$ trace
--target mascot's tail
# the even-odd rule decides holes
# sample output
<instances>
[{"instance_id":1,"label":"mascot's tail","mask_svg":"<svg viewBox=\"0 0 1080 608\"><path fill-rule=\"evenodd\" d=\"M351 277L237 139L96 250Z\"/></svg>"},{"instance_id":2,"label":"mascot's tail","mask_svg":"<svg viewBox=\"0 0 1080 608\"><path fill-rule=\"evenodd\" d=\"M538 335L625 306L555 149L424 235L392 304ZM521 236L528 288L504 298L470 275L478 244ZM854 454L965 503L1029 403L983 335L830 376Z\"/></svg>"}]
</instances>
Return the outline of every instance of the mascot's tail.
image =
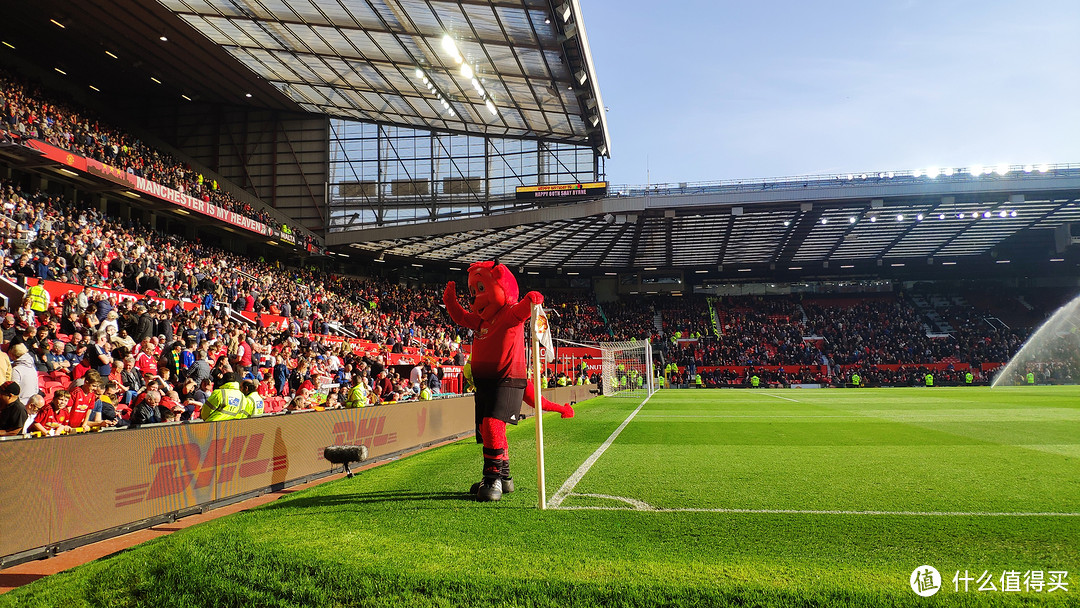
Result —
<instances>
[{"instance_id":1,"label":"mascot's tail","mask_svg":"<svg viewBox=\"0 0 1080 608\"><path fill-rule=\"evenodd\" d=\"M573 418L575 414L574 410L569 404L561 405L553 402L541 396L542 406L542 411L551 411L560 413L562 418ZM534 396L534 386L532 380L529 380L525 390L524 402L535 409L536 406Z\"/></svg>"}]
</instances>

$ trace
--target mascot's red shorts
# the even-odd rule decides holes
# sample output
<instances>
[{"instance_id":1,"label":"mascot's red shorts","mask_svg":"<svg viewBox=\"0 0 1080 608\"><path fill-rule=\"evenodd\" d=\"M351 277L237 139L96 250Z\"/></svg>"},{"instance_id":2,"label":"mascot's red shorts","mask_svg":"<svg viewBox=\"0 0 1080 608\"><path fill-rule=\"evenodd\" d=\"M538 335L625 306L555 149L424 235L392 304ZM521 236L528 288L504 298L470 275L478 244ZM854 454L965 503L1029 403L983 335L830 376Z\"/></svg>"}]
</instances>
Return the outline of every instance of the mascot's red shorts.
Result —
<instances>
[{"instance_id":1,"label":"mascot's red shorts","mask_svg":"<svg viewBox=\"0 0 1080 608\"><path fill-rule=\"evenodd\" d=\"M477 431L476 436L478 444L483 442L479 430L483 418L494 418L510 424L517 424L521 417L520 411L524 396L524 390L527 384L527 379L511 378L489 379L473 378L476 389L475 396L475 420Z\"/></svg>"}]
</instances>

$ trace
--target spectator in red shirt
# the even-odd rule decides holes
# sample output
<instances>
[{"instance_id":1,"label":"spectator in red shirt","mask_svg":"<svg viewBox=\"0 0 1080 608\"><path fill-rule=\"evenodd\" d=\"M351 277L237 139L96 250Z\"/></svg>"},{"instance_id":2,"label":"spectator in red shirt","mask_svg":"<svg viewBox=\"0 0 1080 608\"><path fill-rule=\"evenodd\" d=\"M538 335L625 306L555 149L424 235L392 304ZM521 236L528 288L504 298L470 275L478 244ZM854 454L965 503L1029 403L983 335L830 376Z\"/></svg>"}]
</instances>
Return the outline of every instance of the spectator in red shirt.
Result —
<instances>
[{"instance_id":1,"label":"spectator in red shirt","mask_svg":"<svg viewBox=\"0 0 1080 608\"><path fill-rule=\"evenodd\" d=\"M39 412L32 425L30 431L45 434L53 433L60 434L68 432L71 428L58 422L56 413L64 409L70 400L70 394L65 390L57 390L53 396L52 402L45 404Z\"/></svg>"},{"instance_id":2,"label":"spectator in red shirt","mask_svg":"<svg viewBox=\"0 0 1080 608\"><path fill-rule=\"evenodd\" d=\"M96 401L105 388L105 383L100 374L96 370L90 369L82 378L83 384L73 391L67 408L58 413L58 421L72 428L82 428L87 431L91 428L90 424Z\"/></svg>"}]
</instances>

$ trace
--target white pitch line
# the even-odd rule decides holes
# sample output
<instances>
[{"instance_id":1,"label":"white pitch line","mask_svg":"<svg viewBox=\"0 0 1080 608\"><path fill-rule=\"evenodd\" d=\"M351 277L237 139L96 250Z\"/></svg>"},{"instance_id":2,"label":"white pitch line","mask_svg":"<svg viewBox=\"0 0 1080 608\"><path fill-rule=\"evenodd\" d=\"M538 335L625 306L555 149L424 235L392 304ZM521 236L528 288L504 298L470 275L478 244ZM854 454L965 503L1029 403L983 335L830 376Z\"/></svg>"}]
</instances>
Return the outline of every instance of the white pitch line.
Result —
<instances>
[{"instance_id":1,"label":"white pitch line","mask_svg":"<svg viewBox=\"0 0 1080 608\"><path fill-rule=\"evenodd\" d=\"M649 400L652 395L648 396L621 424L607 439L564 483L552 497L548 504L549 508L558 508L564 500L598 459L610 446L618 436Z\"/></svg>"},{"instance_id":2,"label":"white pitch line","mask_svg":"<svg viewBox=\"0 0 1080 608\"><path fill-rule=\"evenodd\" d=\"M570 493L571 496L595 498L620 501L629 504L635 510L653 511L657 509L650 504L635 499L618 496L602 494L580 493Z\"/></svg>"},{"instance_id":3,"label":"white pitch line","mask_svg":"<svg viewBox=\"0 0 1080 608\"><path fill-rule=\"evenodd\" d=\"M866 415L718 415L676 415L654 414L644 414L639 417L653 419L682 418L778 418L791 418L804 419L827 418L867 419Z\"/></svg>"},{"instance_id":4,"label":"white pitch line","mask_svg":"<svg viewBox=\"0 0 1080 608\"><path fill-rule=\"evenodd\" d=\"M730 514L769 514L792 515L846 515L869 516L917 516L940 517L1080 517L1080 512L950 512L928 511L823 510L767 509L694 508L665 508L653 507L642 501L615 496L596 494L581 494L573 493L572 496L610 499L628 503L628 507L618 506L607 507L601 506L561 506L551 507L563 510L639 511L658 513L707 513Z\"/></svg>"},{"instance_id":5,"label":"white pitch line","mask_svg":"<svg viewBox=\"0 0 1080 608\"><path fill-rule=\"evenodd\" d=\"M800 402L800 401L793 399L772 394L768 393L761 392L756 394L762 395L784 400L792 402Z\"/></svg>"}]
</instances>

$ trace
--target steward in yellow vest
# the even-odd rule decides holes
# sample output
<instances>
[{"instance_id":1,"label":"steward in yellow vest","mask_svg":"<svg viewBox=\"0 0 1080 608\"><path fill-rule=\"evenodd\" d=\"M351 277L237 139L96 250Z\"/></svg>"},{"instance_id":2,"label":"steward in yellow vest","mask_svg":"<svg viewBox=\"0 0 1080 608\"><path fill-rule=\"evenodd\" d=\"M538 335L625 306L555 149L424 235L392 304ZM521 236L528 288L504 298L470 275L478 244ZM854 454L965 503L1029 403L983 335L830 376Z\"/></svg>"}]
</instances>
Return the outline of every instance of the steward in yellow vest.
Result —
<instances>
[{"instance_id":1,"label":"steward in yellow vest","mask_svg":"<svg viewBox=\"0 0 1080 608\"><path fill-rule=\"evenodd\" d=\"M250 408L248 399L240 389L237 381L229 381L213 391L201 409L200 417L205 421L218 421L245 418L249 416L248 412Z\"/></svg>"}]
</instances>

